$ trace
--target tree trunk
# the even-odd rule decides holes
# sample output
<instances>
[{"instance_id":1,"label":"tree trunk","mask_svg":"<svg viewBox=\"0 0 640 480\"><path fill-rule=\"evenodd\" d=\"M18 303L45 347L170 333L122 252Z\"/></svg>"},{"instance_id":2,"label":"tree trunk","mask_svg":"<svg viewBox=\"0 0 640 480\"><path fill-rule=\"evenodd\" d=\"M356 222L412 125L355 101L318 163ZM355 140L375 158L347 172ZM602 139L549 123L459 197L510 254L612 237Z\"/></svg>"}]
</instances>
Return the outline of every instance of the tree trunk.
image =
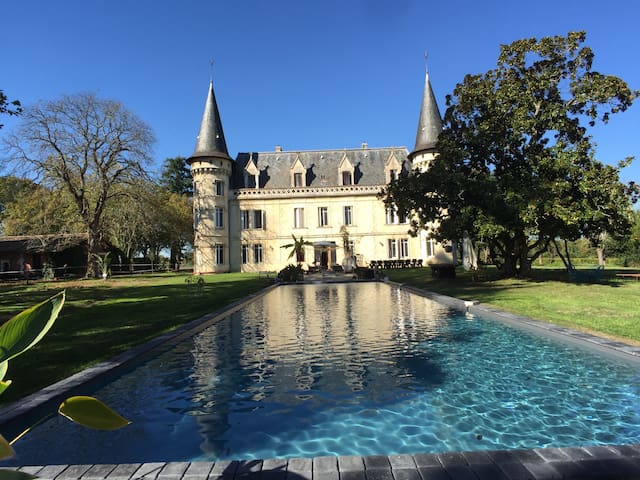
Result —
<instances>
[{"instance_id":1,"label":"tree trunk","mask_svg":"<svg viewBox=\"0 0 640 480\"><path fill-rule=\"evenodd\" d=\"M89 228L88 235L87 265L86 278L93 278L98 277L100 271L97 259L99 252L99 248L100 244L98 232L93 231Z\"/></svg>"}]
</instances>

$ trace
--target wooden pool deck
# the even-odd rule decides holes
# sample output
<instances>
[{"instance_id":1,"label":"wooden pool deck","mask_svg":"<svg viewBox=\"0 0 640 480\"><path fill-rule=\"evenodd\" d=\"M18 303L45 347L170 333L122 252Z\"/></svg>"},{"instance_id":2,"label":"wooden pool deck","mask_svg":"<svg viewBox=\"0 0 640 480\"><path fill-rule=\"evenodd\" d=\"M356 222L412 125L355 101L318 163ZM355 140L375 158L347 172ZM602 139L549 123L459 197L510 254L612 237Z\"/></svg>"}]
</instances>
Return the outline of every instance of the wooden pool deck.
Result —
<instances>
[{"instance_id":1,"label":"wooden pool deck","mask_svg":"<svg viewBox=\"0 0 640 480\"><path fill-rule=\"evenodd\" d=\"M640 445L606 446L525 450L482 451L428 454L377 456L349 456L238 461L145 463L139 464L66 465L33 466L19 467L18 471L36 476L44 480L284 480L500 480L601 479L640 479Z\"/></svg>"}]
</instances>

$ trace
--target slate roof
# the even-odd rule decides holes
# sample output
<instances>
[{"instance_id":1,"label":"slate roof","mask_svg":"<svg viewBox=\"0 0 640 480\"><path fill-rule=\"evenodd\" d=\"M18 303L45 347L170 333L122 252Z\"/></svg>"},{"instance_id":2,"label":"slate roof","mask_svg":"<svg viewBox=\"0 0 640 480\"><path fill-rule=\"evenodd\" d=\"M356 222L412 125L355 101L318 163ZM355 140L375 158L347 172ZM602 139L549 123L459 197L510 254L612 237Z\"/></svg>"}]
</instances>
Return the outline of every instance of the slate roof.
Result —
<instances>
[{"instance_id":1,"label":"slate roof","mask_svg":"<svg viewBox=\"0 0 640 480\"><path fill-rule=\"evenodd\" d=\"M234 165L231 188L244 188L245 168L252 159L260 173L259 182L259 188L291 188L291 169L298 158L306 170L306 187L320 187L341 185L340 166L345 156L354 168L353 184L364 186L381 185L386 183L385 166L392 152L404 171L410 171L411 165L408 159L408 150L404 147L389 147L385 148L371 148L349 149L306 151L283 151L239 153Z\"/></svg>"},{"instance_id":2,"label":"slate roof","mask_svg":"<svg viewBox=\"0 0 640 480\"><path fill-rule=\"evenodd\" d=\"M425 82L417 133L415 146L411 155L424 151L435 150L438 137L443 128L442 121L435 96L430 83L428 69L425 78Z\"/></svg>"},{"instance_id":3,"label":"slate roof","mask_svg":"<svg viewBox=\"0 0 640 480\"><path fill-rule=\"evenodd\" d=\"M194 160L199 157L215 157L230 158L228 152L221 121L213 88L213 84L211 81L199 132L194 152L189 160Z\"/></svg>"}]
</instances>

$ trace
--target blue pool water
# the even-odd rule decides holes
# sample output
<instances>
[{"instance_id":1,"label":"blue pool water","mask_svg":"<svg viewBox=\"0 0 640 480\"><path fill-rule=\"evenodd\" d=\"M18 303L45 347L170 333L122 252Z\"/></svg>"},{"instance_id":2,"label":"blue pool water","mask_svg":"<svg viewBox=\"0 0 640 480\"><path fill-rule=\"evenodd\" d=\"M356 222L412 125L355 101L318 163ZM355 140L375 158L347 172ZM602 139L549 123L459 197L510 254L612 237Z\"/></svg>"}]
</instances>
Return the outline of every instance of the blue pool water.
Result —
<instances>
[{"instance_id":1,"label":"blue pool water","mask_svg":"<svg viewBox=\"0 0 640 480\"><path fill-rule=\"evenodd\" d=\"M606 444L640 443L639 368L601 357L594 353L479 318L468 318L429 300L381 283L287 286L275 289L246 307L93 393L134 422L118 432L92 432L59 418L47 422L15 445L19 455L12 464L105 463L239 459L333 455L361 455Z\"/></svg>"}]
</instances>

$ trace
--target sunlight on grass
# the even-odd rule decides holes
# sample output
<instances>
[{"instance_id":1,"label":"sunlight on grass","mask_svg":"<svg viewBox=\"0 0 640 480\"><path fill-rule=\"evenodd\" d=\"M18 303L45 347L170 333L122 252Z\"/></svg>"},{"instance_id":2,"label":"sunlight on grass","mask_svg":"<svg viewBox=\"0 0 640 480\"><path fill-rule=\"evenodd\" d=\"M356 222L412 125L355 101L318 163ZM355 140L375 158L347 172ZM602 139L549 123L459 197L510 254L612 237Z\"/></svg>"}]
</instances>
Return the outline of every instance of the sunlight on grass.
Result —
<instances>
[{"instance_id":1,"label":"sunlight on grass","mask_svg":"<svg viewBox=\"0 0 640 480\"><path fill-rule=\"evenodd\" d=\"M118 277L108 280L81 280L39 283L26 286L21 284L0 284L0 321L7 320L13 315L63 289L67 291L67 301L58 321L46 338L28 355L22 356L10 365L11 374L18 379L2 397L3 402L11 401L151 339L254 293L269 285L255 274L223 274L202 276L205 282L201 291L197 292L186 284L187 274L153 274L136 276Z\"/></svg>"}]
</instances>

